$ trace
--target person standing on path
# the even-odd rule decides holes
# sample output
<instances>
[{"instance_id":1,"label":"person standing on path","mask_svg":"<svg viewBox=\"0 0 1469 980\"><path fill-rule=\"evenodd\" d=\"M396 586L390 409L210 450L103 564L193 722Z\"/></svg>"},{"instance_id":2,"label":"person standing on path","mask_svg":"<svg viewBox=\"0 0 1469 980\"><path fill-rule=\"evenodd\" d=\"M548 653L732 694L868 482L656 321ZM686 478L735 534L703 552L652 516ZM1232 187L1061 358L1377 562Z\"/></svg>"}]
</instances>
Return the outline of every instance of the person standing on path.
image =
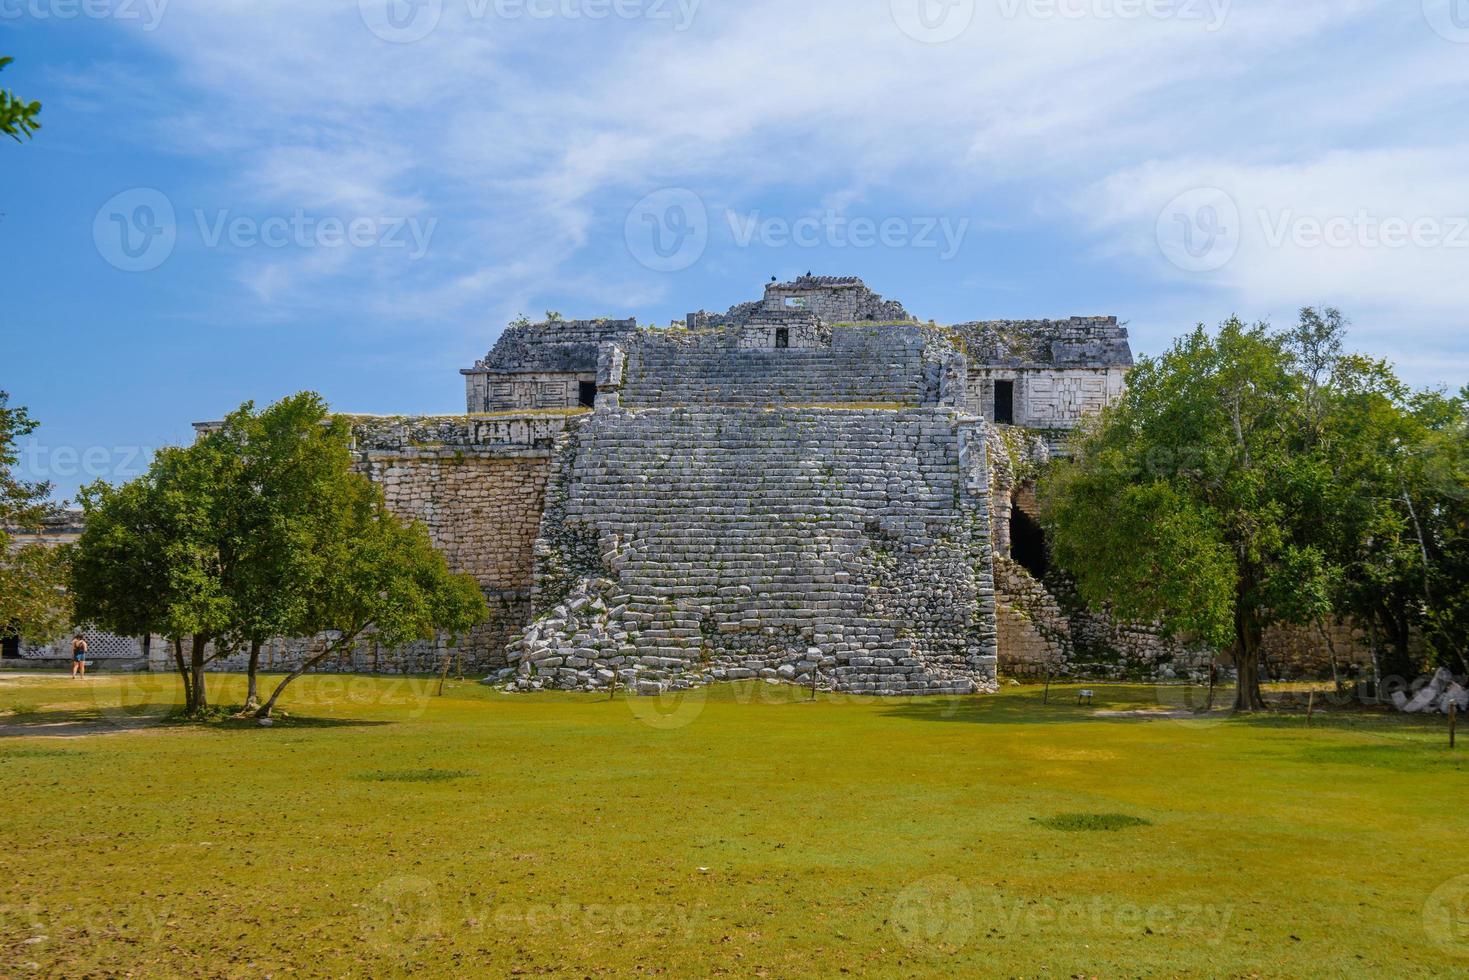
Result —
<instances>
[{"instance_id":1,"label":"person standing on path","mask_svg":"<svg viewBox=\"0 0 1469 980\"><path fill-rule=\"evenodd\" d=\"M72 642L73 669L72 674L74 678L78 676L86 677L86 655L88 651L88 644L81 634L76 634Z\"/></svg>"}]
</instances>

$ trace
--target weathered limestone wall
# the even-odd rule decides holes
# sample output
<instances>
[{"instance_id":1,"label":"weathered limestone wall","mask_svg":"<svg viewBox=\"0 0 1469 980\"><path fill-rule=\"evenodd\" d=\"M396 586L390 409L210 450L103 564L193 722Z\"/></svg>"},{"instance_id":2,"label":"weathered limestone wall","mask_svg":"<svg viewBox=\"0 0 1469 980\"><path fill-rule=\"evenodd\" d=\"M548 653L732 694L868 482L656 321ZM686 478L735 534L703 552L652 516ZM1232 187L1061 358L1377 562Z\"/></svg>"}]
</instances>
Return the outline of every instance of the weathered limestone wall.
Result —
<instances>
[{"instance_id":1,"label":"weathered limestone wall","mask_svg":"<svg viewBox=\"0 0 1469 980\"><path fill-rule=\"evenodd\" d=\"M604 344L622 341L638 332L635 319L602 319L598 320L560 320L534 324L515 324L506 329L492 351L472 368L462 372L466 382L467 411L473 413L536 409L577 408L580 383L595 381L600 350Z\"/></svg>"},{"instance_id":2,"label":"weathered limestone wall","mask_svg":"<svg viewBox=\"0 0 1469 980\"><path fill-rule=\"evenodd\" d=\"M994 560L996 590L998 605L999 671L1007 676L1024 677L1044 676L1048 673L1060 674L1072 661L1071 626L1066 614L1044 585L1013 560L997 555Z\"/></svg>"},{"instance_id":3,"label":"weathered limestone wall","mask_svg":"<svg viewBox=\"0 0 1469 980\"><path fill-rule=\"evenodd\" d=\"M322 671L389 673L432 673L442 669L446 652L457 653L462 670L480 673L505 666L507 643L530 621L533 549L538 532L554 443L577 418L566 414L526 415L493 417L353 418L353 433L359 468L383 487L386 503L396 514L423 522L453 570L473 575L484 591L492 616L450 651L445 642L418 643L402 648L385 648L368 639L336 662L323 664ZM266 669L292 668L302 662L313 641L286 638L269 644L261 653ZM242 654L221 659L215 669L243 670L248 657Z\"/></svg>"},{"instance_id":4,"label":"weathered limestone wall","mask_svg":"<svg viewBox=\"0 0 1469 980\"><path fill-rule=\"evenodd\" d=\"M983 425L939 408L906 411L688 408L633 412L604 410L569 434L554 470L537 550L536 605L540 618L513 648L518 688L598 688L616 682L648 692L753 676L806 682L818 668L823 682L841 690L883 694L961 692L992 689L995 681L995 614L988 521L988 482Z\"/></svg>"},{"instance_id":5,"label":"weathered limestone wall","mask_svg":"<svg viewBox=\"0 0 1469 980\"><path fill-rule=\"evenodd\" d=\"M806 312L827 323L879 322L887 324L914 320L899 301L886 301L857 278L804 276L792 282L767 284L762 300L735 305L723 315L701 311L687 315L686 324L691 329L715 326L742 325L761 315Z\"/></svg>"},{"instance_id":6,"label":"weathered limestone wall","mask_svg":"<svg viewBox=\"0 0 1469 980\"><path fill-rule=\"evenodd\" d=\"M830 345L800 349L740 349L723 330L645 332L627 343L622 405L627 408L708 405L736 406L858 404L915 406L936 403L940 366L934 335L917 326L845 326L832 328Z\"/></svg>"},{"instance_id":7,"label":"weathered limestone wall","mask_svg":"<svg viewBox=\"0 0 1469 980\"><path fill-rule=\"evenodd\" d=\"M910 316L900 302L884 300L859 282L815 277L788 284L778 284L767 287L763 305L765 310L809 310L828 323L873 322L893 322L911 320Z\"/></svg>"},{"instance_id":8,"label":"weathered limestone wall","mask_svg":"<svg viewBox=\"0 0 1469 980\"><path fill-rule=\"evenodd\" d=\"M1271 677L1294 678L1322 678L1331 676L1331 654L1334 646L1338 669L1344 677L1353 676L1357 668L1370 668L1372 661L1369 639L1365 631L1348 622L1334 621L1327 625L1328 640L1314 627L1279 626L1267 630L1262 641L1262 652Z\"/></svg>"},{"instance_id":9,"label":"weathered limestone wall","mask_svg":"<svg viewBox=\"0 0 1469 980\"><path fill-rule=\"evenodd\" d=\"M584 382L596 382L595 365L590 371L570 374L543 372L520 374L501 374L479 373L466 375L468 405L473 412L497 412L519 410L574 409L580 407L580 385Z\"/></svg>"},{"instance_id":10,"label":"weathered limestone wall","mask_svg":"<svg viewBox=\"0 0 1469 980\"><path fill-rule=\"evenodd\" d=\"M974 412L992 422L995 417L995 381L1011 381L1014 386L1014 425L1044 430L1072 429L1085 417L1095 414L1121 396L1127 372L1125 368L1098 368L1042 369L976 366L971 364L969 372L970 403Z\"/></svg>"}]
</instances>

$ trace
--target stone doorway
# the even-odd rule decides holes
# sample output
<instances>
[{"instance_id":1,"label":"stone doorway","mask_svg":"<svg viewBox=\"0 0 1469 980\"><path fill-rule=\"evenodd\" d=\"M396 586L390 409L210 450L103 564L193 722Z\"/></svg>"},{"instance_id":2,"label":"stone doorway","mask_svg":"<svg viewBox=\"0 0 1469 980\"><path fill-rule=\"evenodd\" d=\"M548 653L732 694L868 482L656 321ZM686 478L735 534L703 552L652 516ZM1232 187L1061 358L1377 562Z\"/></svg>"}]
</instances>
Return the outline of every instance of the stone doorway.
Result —
<instances>
[{"instance_id":1,"label":"stone doorway","mask_svg":"<svg viewBox=\"0 0 1469 980\"><path fill-rule=\"evenodd\" d=\"M995 424L1014 425L1014 382L1009 380L994 382L994 420Z\"/></svg>"},{"instance_id":2,"label":"stone doorway","mask_svg":"<svg viewBox=\"0 0 1469 980\"><path fill-rule=\"evenodd\" d=\"M1041 525L1018 507L1014 507L1012 511L1011 524L1011 557L1037 580L1043 580L1048 572L1049 564L1045 534Z\"/></svg>"}]
</instances>

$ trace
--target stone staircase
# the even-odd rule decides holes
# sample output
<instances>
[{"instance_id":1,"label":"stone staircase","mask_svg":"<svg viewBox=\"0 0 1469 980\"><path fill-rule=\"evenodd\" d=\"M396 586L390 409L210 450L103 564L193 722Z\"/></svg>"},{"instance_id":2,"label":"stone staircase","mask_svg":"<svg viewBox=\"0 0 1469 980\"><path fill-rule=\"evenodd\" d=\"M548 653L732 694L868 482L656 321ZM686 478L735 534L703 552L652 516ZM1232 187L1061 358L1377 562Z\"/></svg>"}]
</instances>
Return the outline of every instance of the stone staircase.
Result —
<instances>
[{"instance_id":1,"label":"stone staircase","mask_svg":"<svg viewBox=\"0 0 1469 980\"><path fill-rule=\"evenodd\" d=\"M796 681L820 668L839 690L869 693L965 693L994 685L994 633L986 499L965 492L955 414L945 409L878 410L685 408L644 411L603 411L568 436L551 485L537 553L537 592L542 616L510 650L518 687L599 688L613 680L649 691L748 677Z\"/></svg>"}]
</instances>

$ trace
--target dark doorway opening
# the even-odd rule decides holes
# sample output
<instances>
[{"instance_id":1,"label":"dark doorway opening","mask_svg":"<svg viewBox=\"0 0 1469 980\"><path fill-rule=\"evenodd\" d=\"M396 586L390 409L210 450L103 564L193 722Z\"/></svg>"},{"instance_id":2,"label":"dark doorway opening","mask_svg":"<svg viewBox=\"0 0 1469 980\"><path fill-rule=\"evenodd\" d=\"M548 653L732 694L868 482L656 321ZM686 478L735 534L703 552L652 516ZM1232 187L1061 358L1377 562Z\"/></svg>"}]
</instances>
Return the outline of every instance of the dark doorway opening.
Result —
<instances>
[{"instance_id":1,"label":"dark doorway opening","mask_svg":"<svg viewBox=\"0 0 1469 980\"><path fill-rule=\"evenodd\" d=\"M778 349L787 349L790 345L789 328L777 328L775 332L775 347Z\"/></svg>"},{"instance_id":2,"label":"dark doorway opening","mask_svg":"<svg viewBox=\"0 0 1469 980\"><path fill-rule=\"evenodd\" d=\"M996 424L1014 425L1014 381L994 381L994 420Z\"/></svg>"},{"instance_id":3,"label":"dark doorway opening","mask_svg":"<svg viewBox=\"0 0 1469 980\"><path fill-rule=\"evenodd\" d=\"M9 660L16 659L21 659L20 640L19 636L7 635L0 642L3 643L3 659Z\"/></svg>"},{"instance_id":4,"label":"dark doorway opening","mask_svg":"<svg viewBox=\"0 0 1469 980\"><path fill-rule=\"evenodd\" d=\"M1048 572L1049 566L1044 530L1037 522L1017 507L1012 509L1011 522L1011 557L1037 579L1043 579Z\"/></svg>"},{"instance_id":5,"label":"dark doorway opening","mask_svg":"<svg viewBox=\"0 0 1469 980\"><path fill-rule=\"evenodd\" d=\"M595 407L598 391L596 382L579 382L579 405L584 408L591 408Z\"/></svg>"}]
</instances>

